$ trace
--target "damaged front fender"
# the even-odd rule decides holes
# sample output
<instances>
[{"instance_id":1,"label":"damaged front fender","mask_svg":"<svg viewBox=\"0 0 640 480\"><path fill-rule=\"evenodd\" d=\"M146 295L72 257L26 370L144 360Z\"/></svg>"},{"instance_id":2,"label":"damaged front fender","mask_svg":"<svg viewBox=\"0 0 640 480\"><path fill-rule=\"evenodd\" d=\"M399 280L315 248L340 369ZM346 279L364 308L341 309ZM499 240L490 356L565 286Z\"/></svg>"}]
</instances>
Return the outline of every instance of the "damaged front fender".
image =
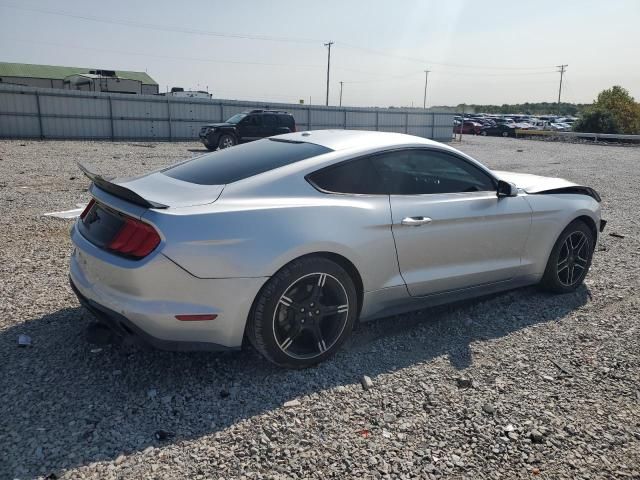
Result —
<instances>
[{"instance_id":1,"label":"damaged front fender","mask_svg":"<svg viewBox=\"0 0 640 480\"><path fill-rule=\"evenodd\" d=\"M500 171L493 171L499 179L514 183L520 189L529 194L575 194L586 195L591 197L600 203L602 198L599 195L593 188L576 184L561 178L547 177L529 174Z\"/></svg>"}]
</instances>

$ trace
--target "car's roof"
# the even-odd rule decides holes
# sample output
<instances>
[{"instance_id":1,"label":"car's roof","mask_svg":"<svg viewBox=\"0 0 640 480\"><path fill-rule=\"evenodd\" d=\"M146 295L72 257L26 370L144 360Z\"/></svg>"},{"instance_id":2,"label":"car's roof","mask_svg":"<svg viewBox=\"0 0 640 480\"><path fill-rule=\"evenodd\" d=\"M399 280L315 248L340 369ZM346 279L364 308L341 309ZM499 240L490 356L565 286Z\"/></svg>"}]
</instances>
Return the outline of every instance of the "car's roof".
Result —
<instances>
[{"instance_id":1,"label":"car's roof","mask_svg":"<svg viewBox=\"0 0 640 480\"><path fill-rule=\"evenodd\" d=\"M437 142L423 138L399 133L371 131L347 130L313 130L292 133L276 136L277 139L309 143L320 145L335 151L363 147L367 148L381 146L389 146L413 144L432 145L443 146Z\"/></svg>"},{"instance_id":2,"label":"car's roof","mask_svg":"<svg viewBox=\"0 0 640 480\"><path fill-rule=\"evenodd\" d=\"M249 115L270 114L283 115L287 115L291 116L292 114L286 111L280 110L270 110L254 109L252 110L248 110L241 113L243 113Z\"/></svg>"}]
</instances>

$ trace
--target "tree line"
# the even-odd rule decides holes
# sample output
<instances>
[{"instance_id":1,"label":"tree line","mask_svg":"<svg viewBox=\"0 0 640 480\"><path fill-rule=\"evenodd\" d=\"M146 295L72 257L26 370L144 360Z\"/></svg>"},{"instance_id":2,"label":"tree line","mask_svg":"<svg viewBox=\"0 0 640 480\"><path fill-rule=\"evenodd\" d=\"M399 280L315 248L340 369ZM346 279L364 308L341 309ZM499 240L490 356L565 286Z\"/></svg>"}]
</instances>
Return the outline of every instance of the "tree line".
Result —
<instances>
[{"instance_id":1,"label":"tree line","mask_svg":"<svg viewBox=\"0 0 640 480\"><path fill-rule=\"evenodd\" d=\"M455 107L449 106L435 106L431 108L435 111L441 111L473 113L542 115L556 114L562 116L576 116L580 118L575 122L573 129L579 132L625 134L640 134L640 106L625 88L618 86L613 86L612 88L603 90L592 104L578 104L562 102L560 104L549 102L528 102L520 104L487 105L471 104L460 104Z\"/></svg>"}]
</instances>

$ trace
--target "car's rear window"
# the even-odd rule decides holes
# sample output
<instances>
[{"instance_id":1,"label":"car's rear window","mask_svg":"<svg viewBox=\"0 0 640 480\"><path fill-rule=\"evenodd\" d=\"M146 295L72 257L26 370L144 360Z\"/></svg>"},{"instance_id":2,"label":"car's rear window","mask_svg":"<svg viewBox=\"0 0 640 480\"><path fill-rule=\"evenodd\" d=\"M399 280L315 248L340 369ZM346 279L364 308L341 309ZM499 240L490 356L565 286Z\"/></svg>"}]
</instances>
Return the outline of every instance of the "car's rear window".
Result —
<instances>
[{"instance_id":1,"label":"car's rear window","mask_svg":"<svg viewBox=\"0 0 640 480\"><path fill-rule=\"evenodd\" d=\"M162 173L170 177L187 182L204 185L223 185L247 178L264 172L332 151L326 147L309 143L287 141L276 139L263 139L257 141L232 147L207 154L186 162L165 169Z\"/></svg>"}]
</instances>

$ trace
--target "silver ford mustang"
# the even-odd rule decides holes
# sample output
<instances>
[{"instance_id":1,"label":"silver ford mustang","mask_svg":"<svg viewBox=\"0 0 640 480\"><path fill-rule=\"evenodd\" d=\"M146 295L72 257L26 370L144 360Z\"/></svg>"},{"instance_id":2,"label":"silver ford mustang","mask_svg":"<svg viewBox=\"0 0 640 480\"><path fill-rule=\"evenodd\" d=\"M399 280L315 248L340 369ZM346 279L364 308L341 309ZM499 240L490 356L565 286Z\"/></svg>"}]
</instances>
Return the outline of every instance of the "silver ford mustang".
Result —
<instances>
[{"instance_id":1,"label":"silver ford mustang","mask_svg":"<svg viewBox=\"0 0 640 480\"><path fill-rule=\"evenodd\" d=\"M70 266L71 284L82 304L119 334L167 349L235 349L247 338L266 359L280 366L300 368L325 360L336 352L357 322L428 306L534 284L559 293L574 291L585 279L603 222L600 217L600 198L593 189L560 179L490 170L455 148L428 140L401 134L343 130L300 132L277 136L207 154L137 178L109 180L82 167L92 181L90 192L93 198L72 229L73 251Z\"/></svg>"}]
</instances>

